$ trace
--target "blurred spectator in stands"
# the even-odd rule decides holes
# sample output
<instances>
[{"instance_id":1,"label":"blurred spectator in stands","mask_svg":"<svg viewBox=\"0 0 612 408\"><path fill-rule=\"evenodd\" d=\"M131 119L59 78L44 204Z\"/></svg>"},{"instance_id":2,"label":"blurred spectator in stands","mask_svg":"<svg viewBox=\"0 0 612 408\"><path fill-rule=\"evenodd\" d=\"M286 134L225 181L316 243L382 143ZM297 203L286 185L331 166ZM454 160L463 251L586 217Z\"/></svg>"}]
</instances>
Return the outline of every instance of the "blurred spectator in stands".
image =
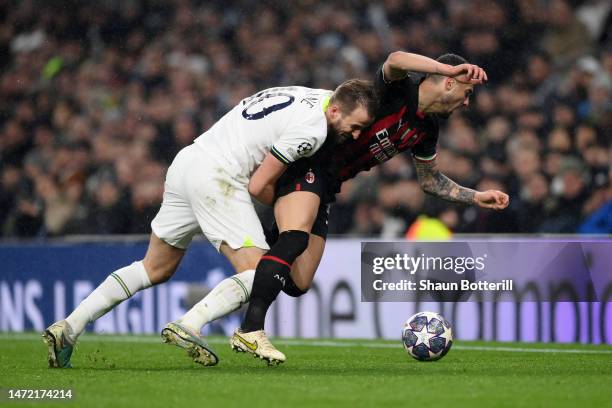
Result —
<instances>
[{"instance_id":1,"label":"blurred spectator in stands","mask_svg":"<svg viewBox=\"0 0 612 408\"><path fill-rule=\"evenodd\" d=\"M549 133L547 143L547 147L548 151L559 153L564 154L562 155L570 154L572 149L572 139L569 132L565 128L561 127L556 127Z\"/></svg>"},{"instance_id":2,"label":"blurred spectator in stands","mask_svg":"<svg viewBox=\"0 0 612 408\"><path fill-rule=\"evenodd\" d=\"M567 67L577 58L591 51L591 45L592 41L585 26L576 16L569 4L567 0L552 0L547 11L546 28L541 42L543 49L547 51L549 55L554 55L557 65L561 67Z\"/></svg>"},{"instance_id":3,"label":"blurred spectator in stands","mask_svg":"<svg viewBox=\"0 0 612 408\"><path fill-rule=\"evenodd\" d=\"M546 217L552 204L549 194L549 182L543 174L539 173L535 173L528 178L525 183L522 184L520 194L520 200L513 204L516 209L518 221L518 231L526 233L534 233L540 231L540 225Z\"/></svg>"},{"instance_id":4,"label":"blurred spectator in stands","mask_svg":"<svg viewBox=\"0 0 612 408\"><path fill-rule=\"evenodd\" d=\"M439 168L457 181L475 187L479 182L505 186L512 197L506 225L484 213L438 201L442 211L417 189L410 155L401 155L345 184L330 217L330 233L380 234L399 238L420 213L437 218L456 232L511 231L516 210L519 231L572 232L603 205L609 176L612 117L612 5L606 0L590 0L585 2L521 0L513 2L466 0L458 2L425 1L343 2L338 0L262 3L182 0L167 2L90 2L66 7L54 2L18 2L0 12L0 232L3 237L59 235L74 233L144 233L160 202L165 169L177 151L198 136L241 99L267 87L292 84L331 89L348 77L371 78L391 50L404 49L435 57L451 50L486 68L490 81L475 93L471 108L441 123L438 156ZM576 156L582 170L568 170L568 156ZM540 222L525 222L527 213L537 213Z\"/></svg>"},{"instance_id":5,"label":"blurred spectator in stands","mask_svg":"<svg viewBox=\"0 0 612 408\"><path fill-rule=\"evenodd\" d=\"M35 237L40 233L43 222L43 203L40 198L32 194L33 195L23 195L17 198L16 209L8 223L8 234L9 236L13 235L17 237Z\"/></svg>"},{"instance_id":6,"label":"blurred spectator in stands","mask_svg":"<svg viewBox=\"0 0 612 408\"><path fill-rule=\"evenodd\" d=\"M356 205L353 220L353 227L347 232L351 235L360 236L370 236L379 235L382 230L384 222L384 215L381 209L373 203L364 202L360 202Z\"/></svg>"},{"instance_id":7,"label":"blurred spectator in stands","mask_svg":"<svg viewBox=\"0 0 612 408\"><path fill-rule=\"evenodd\" d=\"M519 232L519 226L516 214L513 208L508 208L505 212L500 212L474 207L470 207L467 211L475 213L475 216L468 213L468 219L473 218L473 221L466 225L470 232L483 233L515 233ZM503 191L507 191L506 186L499 180L492 178L484 178L477 184L476 189L479 191L485 191L489 189L493 189Z\"/></svg>"},{"instance_id":8,"label":"blurred spectator in stands","mask_svg":"<svg viewBox=\"0 0 612 408\"><path fill-rule=\"evenodd\" d=\"M9 235L6 230L8 229L7 222L13 214L16 203L17 195L21 188L22 178L20 169L11 165L5 165L1 172L0 185L0 233L3 235Z\"/></svg>"},{"instance_id":9,"label":"blurred spectator in stands","mask_svg":"<svg viewBox=\"0 0 612 408\"><path fill-rule=\"evenodd\" d=\"M130 217L129 232L142 234L147 232L150 228L150 224L158 211L162 200L163 191L163 187L158 181L148 181L137 184L131 195L131 201L133 213Z\"/></svg>"},{"instance_id":10,"label":"blurred spectator in stands","mask_svg":"<svg viewBox=\"0 0 612 408\"><path fill-rule=\"evenodd\" d=\"M44 203L44 232L48 235L61 235L69 233L79 233L87 214L86 210L81 203L83 190L83 186L79 180L72 180L68 181L63 189L49 176L42 176L36 180L36 191Z\"/></svg>"},{"instance_id":11,"label":"blurred spectator in stands","mask_svg":"<svg viewBox=\"0 0 612 408\"><path fill-rule=\"evenodd\" d=\"M513 190L519 189L522 185L528 181L531 177L540 172L541 166L540 156L538 152L532 149L524 147L526 148L519 148L510 155L511 163L515 177L513 181L514 185Z\"/></svg>"},{"instance_id":12,"label":"blurred spectator in stands","mask_svg":"<svg viewBox=\"0 0 612 408\"><path fill-rule=\"evenodd\" d=\"M612 176L608 181L607 185L597 190L586 203L583 209L583 215L585 216L585 220L579 227L578 232L589 234L612 234Z\"/></svg>"},{"instance_id":13,"label":"blurred spectator in stands","mask_svg":"<svg viewBox=\"0 0 612 408\"><path fill-rule=\"evenodd\" d=\"M6 121L2 127L2 132L0 138L0 142L1 162L14 165L21 165L25 156L32 146L31 141L23 127L17 120L13 119Z\"/></svg>"},{"instance_id":14,"label":"blurred spectator in stands","mask_svg":"<svg viewBox=\"0 0 612 408\"><path fill-rule=\"evenodd\" d=\"M533 91L532 105L540 109L546 110L553 100L561 79L559 74L554 71L552 65L552 60L549 54L542 51L537 51L530 55L527 62L527 84Z\"/></svg>"},{"instance_id":15,"label":"blurred spectator in stands","mask_svg":"<svg viewBox=\"0 0 612 408\"><path fill-rule=\"evenodd\" d=\"M568 233L575 232L579 226L582 215L582 208L588 196L588 176L583 163L575 157L567 156L562 159L559 165L559 173L553 178L551 186L553 195L555 198L554 203L547 216L544 222L541 223L540 232L546 231L553 233Z\"/></svg>"},{"instance_id":16,"label":"blurred spectator in stands","mask_svg":"<svg viewBox=\"0 0 612 408\"><path fill-rule=\"evenodd\" d=\"M95 188L93 199L87 219L85 232L108 234L119 234L129 232L131 216L126 198L122 194L113 180L107 179L101 181Z\"/></svg>"}]
</instances>

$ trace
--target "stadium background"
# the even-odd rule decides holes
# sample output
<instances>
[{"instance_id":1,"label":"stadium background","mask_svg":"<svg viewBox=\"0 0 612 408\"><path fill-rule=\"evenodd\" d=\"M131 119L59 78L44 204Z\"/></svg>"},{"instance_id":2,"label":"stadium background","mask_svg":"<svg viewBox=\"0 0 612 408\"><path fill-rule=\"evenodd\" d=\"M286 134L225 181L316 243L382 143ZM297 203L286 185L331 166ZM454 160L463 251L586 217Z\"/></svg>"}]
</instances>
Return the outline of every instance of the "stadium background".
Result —
<instances>
[{"instance_id":1,"label":"stadium background","mask_svg":"<svg viewBox=\"0 0 612 408\"><path fill-rule=\"evenodd\" d=\"M279 317L277 305L268 323L274 335L330 337L396 337L401 323L414 309L384 307L385 320L359 302L358 267L334 265L334 259L347 259L359 243L357 237L402 238L421 213L438 220L455 234L543 234L612 234L611 132L612 118L612 66L611 9L607 1L421 1L232 1L154 1L49 2L0 0L0 235L5 241L0 247L0 331L40 330L70 309L111 271L143 255L145 247L141 238L125 238L129 234L145 234L161 202L164 172L176 152L204 131L240 99L265 87L296 84L331 89L348 77L371 78L390 52L401 49L434 57L452 51L485 68L491 80L477 90L469 110L452 116L442 130L438 160L441 170L460 183L478 189L498 188L511 194L511 207L502 213L454 206L422 195L408 156L399 156L345 184L330 217L330 232L340 237L331 240L316 281L320 290L304 297L301 313L287 297L278 301L288 313ZM174 280L125 304L105 317L96 330L103 333L154 332L230 271L206 243L197 243ZM512 310L497 320L488 313L484 331L464 330L459 337L492 340L612 342L611 314L595 313L593 324L576 328L581 316L592 316L582 303L577 314L570 304L555 318L545 314L546 327L527 326L517 338ZM574 330L552 336L551 321L564 321L572 315ZM236 316L208 330L225 333L236 325ZM468 322L476 311L467 309L462 312ZM387 325L379 330L374 325L381 320ZM85 234L103 238L73 238Z\"/></svg>"}]
</instances>

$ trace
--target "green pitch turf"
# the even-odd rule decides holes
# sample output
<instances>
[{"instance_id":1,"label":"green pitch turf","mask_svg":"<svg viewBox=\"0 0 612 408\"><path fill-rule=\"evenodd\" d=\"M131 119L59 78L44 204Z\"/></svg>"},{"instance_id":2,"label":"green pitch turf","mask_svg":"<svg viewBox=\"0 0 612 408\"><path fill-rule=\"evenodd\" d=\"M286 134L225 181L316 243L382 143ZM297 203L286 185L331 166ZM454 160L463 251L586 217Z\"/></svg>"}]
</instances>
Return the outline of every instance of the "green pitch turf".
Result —
<instances>
[{"instance_id":1,"label":"green pitch turf","mask_svg":"<svg viewBox=\"0 0 612 408\"><path fill-rule=\"evenodd\" d=\"M74 369L47 369L46 348L38 334L0 334L0 386L4 395L0 404L8 407L25 405L5 400L6 388L74 389L74 400L64 402L31 402L29 406L118 407L245 407L362 407L541 407L612 406L612 346L597 346L458 342L446 357L437 362L422 363L412 359L403 351L399 342L365 341L344 341L276 340L275 344L287 355L288 361L280 367L269 367L252 357L231 352L225 338L215 338L210 341L222 360L217 367L200 367L191 362L180 349L160 343L158 336L106 336L84 335L73 357Z\"/></svg>"}]
</instances>

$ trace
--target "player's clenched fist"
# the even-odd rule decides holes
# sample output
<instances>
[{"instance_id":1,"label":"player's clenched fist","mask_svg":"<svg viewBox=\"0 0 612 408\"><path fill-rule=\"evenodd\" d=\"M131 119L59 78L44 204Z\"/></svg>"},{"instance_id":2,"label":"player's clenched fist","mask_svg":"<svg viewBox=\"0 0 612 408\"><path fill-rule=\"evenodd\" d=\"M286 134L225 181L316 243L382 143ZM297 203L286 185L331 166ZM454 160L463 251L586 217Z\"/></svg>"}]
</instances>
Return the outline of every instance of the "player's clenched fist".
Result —
<instances>
[{"instance_id":1,"label":"player's clenched fist","mask_svg":"<svg viewBox=\"0 0 612 408\"><path fill-rule=\"evenodd\" d=\"M475 203L481 207L499 210L505 209L509 204L509 197L507 194L497 190L488 190L483 192L477 192L474 197Z\"/></svg>"}]
</instances>

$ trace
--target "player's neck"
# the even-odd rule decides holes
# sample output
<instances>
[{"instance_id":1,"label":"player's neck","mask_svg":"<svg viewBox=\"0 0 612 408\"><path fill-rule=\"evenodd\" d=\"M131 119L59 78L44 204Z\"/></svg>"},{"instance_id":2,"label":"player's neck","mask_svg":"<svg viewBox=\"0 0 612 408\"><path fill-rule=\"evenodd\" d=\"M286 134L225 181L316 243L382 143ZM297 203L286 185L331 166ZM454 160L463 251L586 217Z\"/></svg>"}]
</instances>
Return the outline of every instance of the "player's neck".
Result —
<instances>
[{"instance_id":1,"label":"player's neck","mask_svg":"<svg viewBox=\"0 0 612 408\"><path fill-rule=\"evenodd\" d=\"M419 85L418 96L418 110L426 114L437 113L438 97L438 93L436 89L432 85L429 81L425 80Z\"/></svg>"},{"instance_id":2,"label":"player's neck","mask_svg":"<svg viewBox=\"0 0 612 408\"><path fill-rule=\"evenodd\" d=\"M324 111L324 115L326 119L328 125L330 125L332 122L332 118L331 118L329 109L325 109Z\"/></svg>"}]
</instances>

